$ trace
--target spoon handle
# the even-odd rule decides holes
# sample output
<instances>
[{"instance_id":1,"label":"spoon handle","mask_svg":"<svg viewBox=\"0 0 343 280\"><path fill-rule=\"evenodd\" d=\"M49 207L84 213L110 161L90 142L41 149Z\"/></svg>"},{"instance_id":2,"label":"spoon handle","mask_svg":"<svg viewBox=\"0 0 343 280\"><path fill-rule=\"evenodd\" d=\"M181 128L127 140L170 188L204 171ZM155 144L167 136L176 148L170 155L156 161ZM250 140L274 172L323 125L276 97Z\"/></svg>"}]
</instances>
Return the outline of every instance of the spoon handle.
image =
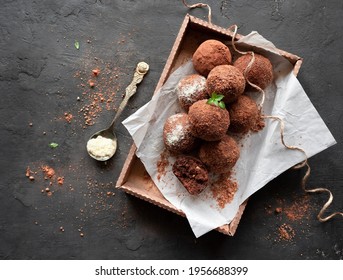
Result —
<instances>
[{"instance_id":1,"label":"spoon handle","mask_svg":"<svg viewBox=\"0 0 343 280\"><path fill-rule=\"evenodd\" d=\"M137 85L143 80L144 76L148 71L149 70L149 66L147 63L143 62L139 62L135 70L134 74L133 79L126 89L124 98L120 104L117 111L115 116L110 126L111 129L113 129L115 122L121 114L127 104L129 99L135 94L137 89Z\"/></svg>"}]
</instances>

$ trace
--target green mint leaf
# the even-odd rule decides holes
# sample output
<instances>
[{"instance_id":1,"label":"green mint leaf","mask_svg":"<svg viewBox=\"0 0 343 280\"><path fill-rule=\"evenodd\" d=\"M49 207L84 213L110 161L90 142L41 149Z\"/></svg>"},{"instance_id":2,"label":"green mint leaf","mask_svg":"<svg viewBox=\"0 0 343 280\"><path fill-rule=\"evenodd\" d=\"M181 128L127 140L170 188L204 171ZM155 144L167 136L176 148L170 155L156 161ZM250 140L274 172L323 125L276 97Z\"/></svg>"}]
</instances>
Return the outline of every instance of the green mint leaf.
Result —
<instances>
[{"instance_id":1,"label":"green mint leaf","mask_svg":"<svg viewBox=\"0 0 343 280\"><path fill-rule=\"evenodd\" d=\"M216 95L216 99L217 101L221 101L224 97L224 95Z\"/></svg>"},{"instance_id":2,"label":"green mint leaf","mask_svg":"<svg viewBox=\"0 0 343 280\"><path fill-rule=\"evenodd\" d=\"M53 149L58 147L60 145L58 144L53 142L49 144L49 147Z\"/></svg>"},{"instance_id":3,"label":"green mint leaf","mask_svg":"<svg viewBox=\"0 0 343 280\"><path fill-rule=\"evenodd\" d=\"M207 104L214 105L219 107L223 109L225 109L225 103L222 101L221 101L224 97L224 95L216 94L218 93L213 92L211 96L212 97L208 99Z\"/></svg>"},{"instance_id":4,"label":"green mint leaf","mask_svg":"<svg viewBox=\"0 0 343 280\"><path fill-rule=\"evenodd\" d=\"M80 46L79 42L77 41L75 41L74 45L77 50L79 50Z\"/></svg>"},{"instance_id":5,"label":"green mint leaf","mask_svg":"<svg viewBox=\"0 0 343 280\"><path fill-rule=\"evenodd\" d=\"M222 101L219 102L219 106L221 109L225 109L226 107L225 108L225 103Z\"/></svg>"}]
</instances>

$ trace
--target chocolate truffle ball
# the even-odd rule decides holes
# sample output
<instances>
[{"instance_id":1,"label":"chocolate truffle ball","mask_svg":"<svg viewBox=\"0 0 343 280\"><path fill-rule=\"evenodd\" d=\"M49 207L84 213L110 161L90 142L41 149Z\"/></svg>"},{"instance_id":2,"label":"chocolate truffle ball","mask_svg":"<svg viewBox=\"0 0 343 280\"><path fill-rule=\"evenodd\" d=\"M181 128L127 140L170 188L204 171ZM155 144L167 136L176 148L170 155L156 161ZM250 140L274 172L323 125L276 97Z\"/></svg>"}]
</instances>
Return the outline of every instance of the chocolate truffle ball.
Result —
<instances>
[{"instance_id":1,"label":"chocolate truffle ball","mask_svg":"<svg viewBox=\"0 0 343 280\"><path fill-rule=\"evenodd\" d=\"M252 83L258 86L262 89L265 89L272 82L273 78L273 68L271 63L269 59L259 54L254 53L255 60L250 69L245 75L248 80ZM252 54L247 54L240 57L235 61L234 66L238 68L243 73L250 62L252 58Z\"/></svg>"},{"instance_id":2,"label":"chocolate truffle ball","mask_svg":"<svg viewBox=\"0 0 343 280\"><path fill-rule=\"evenodd\" d=\"M187 111L191 105L197 101L208 98L208 96L206 88L206 78L200 75L196 74L192 74L185 77L180 80L177 86L177 90L176 91L180 105L181 107Z\"/></svg>"},{"instance_id":3,"label":"chocolate truffle ball","mask_svg":"<svg viewBox=\"0 0 343 280\"><path fill-rule=\"evenodd\" d=\"M230 124L230 119L229 112L225 109L223 109L215 105L207 104L207 100L201 100L194 103L189 109L189 119L191 128L191 132L194 136L207 141L216 141L222 139L225 135L227 131Z\"/></svg>"},{"instance_id":4,"label":"chocolate truffle ball","mask_svg":"<svg viewBox=\"0 0 343 280\"><path fill-rule=\"evenodd\" d=\"M214 92L218 94L224 95L223 102L228 103L235 101L238 97L240 95L244 92L245 86L245 79L241 71L237 68L233 66L229 65L221 65L212 69L207 78L207 84L206 82L207 90L208 94L211 96Z\"/></svg>"},{"instance_id":5,"label":"chocolate truffle ball","mask_svg":"<svg viewBox=\"0 0 343 280\"><path fill-rule=\"evenodd\" d=\"M164 125L163 132L163 138L165 146L168 150L175 153L179 153L188 152L195 148L196 144L196 139L191 133L191 127L187 113L180 113L171 116L167 119Z\"/></svg>"},{"instance_id":6,"label":"chocolate truffle ball","mask_svg":"<svg viewBox=\"0 0 343 280\"><path fill-rule=\"evenodd\" d=\"M205 164L208 169L214 173L222 174L223 173L229 172L236 163L239 157L240 153L239 148L236 142L232 137L226 135L222 140L213 142L204 142L200 148L199 155L200 160Z\"/></svg>"},{"instance_id":7,"label":"chocolate truffle ball","mask_svg":"<svg viewBox=\"0 0 343 280\"><path fill-rule=\"evenodd\" d=\"M240 133L246 133L255 127L257 123L259 116L259 112L257 104L251 98L246 95L240 95L235 102L231 104L229 108L230 118L230 125L229 130L233 132Z\"/></svg>"},{"instance_id":8,"label":"chocolate truffle ball","mask_svg":"<svg viewBox=\"0 0 343 280\"><path fill-rule=\"evenodd\" d=\"M187 156L179 156L173 165L172 170L175 176L179 179L182 184L190 194L195 195L200 193L207 187L208 177L208 172L204 164L198 159L193 157Z\"/></svg>"},{"instance_id":9,"label":"chocolate truffle ball","mask_svg":"<svg viewBox=\"0 0 343 280\"><path fill-rule=\"evenodd\" d=\"M231 64L232 60L231 52L228 47L221 42L217 40L207 40L202 43L193 54L193 65L196 71L197 71L202 75L206 77L213 68L219 65L226 65Z\"/></svg>"}]
</instances>

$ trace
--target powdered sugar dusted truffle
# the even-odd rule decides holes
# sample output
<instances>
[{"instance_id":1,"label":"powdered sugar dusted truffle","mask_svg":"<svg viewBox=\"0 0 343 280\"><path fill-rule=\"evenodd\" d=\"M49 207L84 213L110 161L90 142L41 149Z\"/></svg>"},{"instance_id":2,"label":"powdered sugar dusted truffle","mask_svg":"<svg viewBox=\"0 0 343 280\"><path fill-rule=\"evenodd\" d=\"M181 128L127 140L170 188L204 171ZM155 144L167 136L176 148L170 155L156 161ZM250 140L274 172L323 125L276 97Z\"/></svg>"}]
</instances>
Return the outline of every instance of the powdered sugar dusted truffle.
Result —
<instances>
[{"instance_id":1,"label":"powdered sugar dusted truffle","mask_svg":"<svg viewBox=\"0 0 343 280\"><path fill-rule=\"evenodd\" d=\"M199 72L202 76L207 76L211 70L215 67L219 65L226 65L231 64L232 60L231 52L228 47L221 42L220 41L211 39L203 42L196 50L193 55L193 63L195 70Z\"/></svg>"},{"instance_id":2,"label":"powdered sugar dusted truffle","mask_svg":"<svg viewBox=\"0 0 343 280\"><path fill-rule=\"evenodd\" d=\"M185 77L180 80L177 86L177 94L179 102L181 107L187 111L191 105L197 101L208 98L208 96L206 88L206 78L198 74L193 74Z\"/></svg>"},{"instance_id":3,"label":"powdered sugar dusted truffle","mask_svg":"<svg viewBox=\"0 0 343 280\"><path fill-rule=\"evenodd\" d=\"M164 125L163 134L163 138L165 146L169 151L176 153L183 153L188 152L195 148L196 144L196 139L191 133L191 129L189 119L187 113L180 113L171 116L167 119Z\"/></svg>"}]
</instances>

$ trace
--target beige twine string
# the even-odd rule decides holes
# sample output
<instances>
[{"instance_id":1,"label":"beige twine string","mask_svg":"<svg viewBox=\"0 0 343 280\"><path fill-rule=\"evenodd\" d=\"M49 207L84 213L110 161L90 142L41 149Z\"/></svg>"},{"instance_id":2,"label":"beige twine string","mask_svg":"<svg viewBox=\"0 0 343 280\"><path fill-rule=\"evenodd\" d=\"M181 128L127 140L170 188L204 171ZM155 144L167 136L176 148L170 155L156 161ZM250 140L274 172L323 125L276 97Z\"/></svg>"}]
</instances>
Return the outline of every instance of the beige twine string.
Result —
<instances>
[{"instance_id":1,"label":"beige twine string","mask_svg":"<svg viewBox=\"0 0 343 280\"><path fill-rule=\"evenodd\" d=\"M325 192L329 194L329 198L318 213L317 217L320 222L324 222L329 220L335 216L339 215L343 217L343 212L335 212L326 217L322 217L324 213L331 204L333 200L333 196L330 190L326 188L306 189L306 183L310 175L311 169L308 163L308 158L306 152L301 148L296 146L292 146L285 143L284 138L284 131L285 125L283 120L279 116L274 116L262 115L262 118L267 119L277 120L280 124L280 137L282 145L288 149L292 150L296 150L301 152L305 155L305 160L293 167L295 169L299 169L305 166L307 167L306 173L302 179L301 184L303 190L307 193L318 193ZM254 52L252 51L244 52L237 49L235 45L235 39L237 32L237 25L234 25L228 28L230 29L234 28L232 39L232 46L235 51L243 55L247 54L251 54L252 58L250 62L244 71L244 75L249 85L258 90L262 95L262 99L259 106L261 111L265 98L265 92L261 88L249 81L247 74L255 60Z\"/></svg>"},{"instance_id":2,"label":"beige twine string","mask_svg":"<svg viewBox=\"0 0 343 280\"><path fill-rule=\"evenodd\" d=\"M255 60L255 55L253 51L248 51L246 52L238 50L235 45L235 36L236 38L238 28L237 25L231 25L233 26L229 27L229 30L233 32L233 34L231 41L233 49L237 52L243 55L250 54L252 57L249 63L245 69L243 73L246 80L250 86L251 86L261 93L261 100L259 104L259 109L261 110L263 106L265 99L265 94L264 90L255 84L248 80L247 75L251 68Z\"/></svg>"},{"instance_id":3,"label":"beige twine string","mask_svg":"<svg viewBox=\"0 0 343 280\"><path fill-rule=\"evenodd\" d=\"M305 166L307 167L306 173L302 179L301 184L303 190L308 193L317 193L326 192L330 195L328 200L324 205L318 214L317 217L320 222L324 222L329 220L334 217L334 216L339 215L343 217L343 213L341 212L335 212L326 217L322 217L324 213L333 201L333 196L330 190L326 188L324 188L306 189L306 182L310 175L311 169L308 163L308 158L305 151L301 148L294 146L287 145L284 140L284 126L285 128L284 122L280 117L274 116L266 116L266 115L262 118L275 120L280 123L280 136L282 144L288 149L293 150L297 150L303 153L305 157L305 160L292 168L297 169L299 169Z\"/></svg>"},{"instance_id":4,"label":"beige twine string","mask_svg":"<svg viewBox=\"0 0 343 280\"><path fill-rule=\"evenodd\" d=\"M191 5L187 4L185 0L182 0L183 3L186 7L191 9L201 7L207 7L208 9L208 21L211 25L212 22L211 17L211 7L207 4L203 3L199 3L193 4Z\"/></svg>"}]
</instances>

